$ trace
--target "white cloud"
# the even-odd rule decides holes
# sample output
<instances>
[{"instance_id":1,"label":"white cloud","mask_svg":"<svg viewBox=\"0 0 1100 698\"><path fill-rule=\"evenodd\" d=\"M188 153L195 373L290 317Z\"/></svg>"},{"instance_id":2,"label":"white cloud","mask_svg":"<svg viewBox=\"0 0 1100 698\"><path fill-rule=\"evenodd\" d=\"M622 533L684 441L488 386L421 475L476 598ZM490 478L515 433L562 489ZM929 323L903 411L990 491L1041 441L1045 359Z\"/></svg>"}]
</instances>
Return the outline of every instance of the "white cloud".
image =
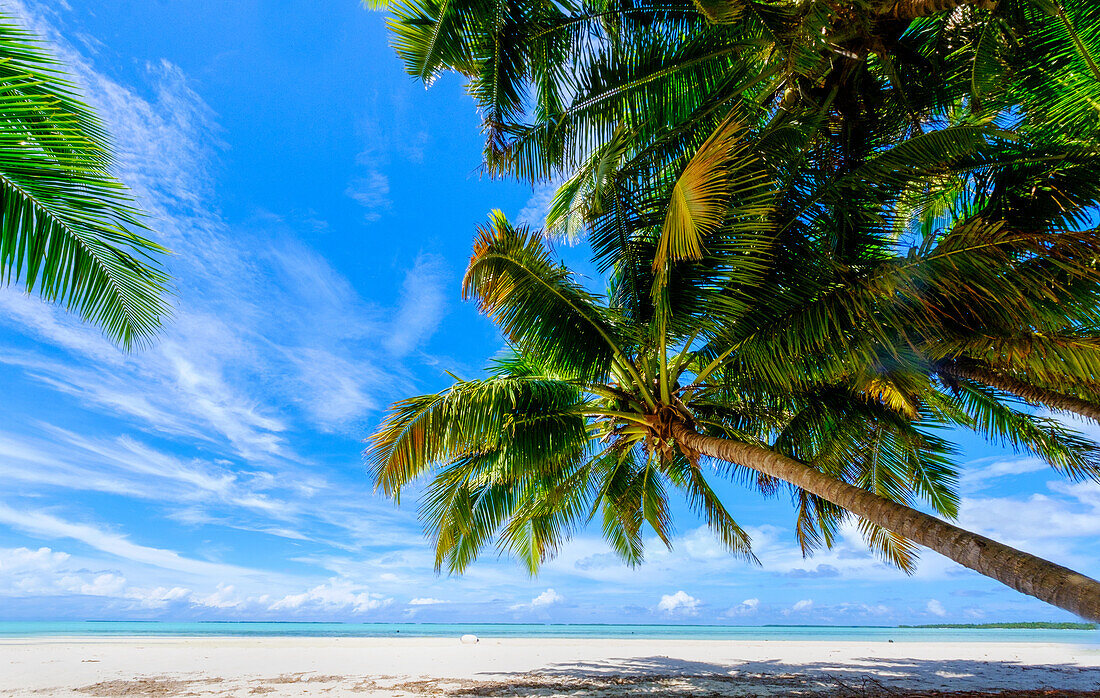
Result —
<instances>
[{"instance_id":1,"label":"white cloud","mask_svg":"<svg viewBox=\"0 0 1100 698\"><path fill-rule=\"evenodd\" d=\"M176 602L187 601L193 596L193 592L188 588L180 587L166 587L162 586L150 589L130 588L125 593L126 598L136 601L141 608L160 608Z\"/></svg>"},{"instance_id":2,"label":"white cloud","mask_svg":"<svg viewBox=\"0 0 1100 698\"><path fill-rule=\"evenodd\" d=\"M114 596L119 594L126 586L126 579L119 575L111 573L104 573L96 576L90 582L82 584L79 588L79 593L86 595L101 596Z\"/></svg>"},{"instance_id":3,"label":"white cloud","mask_svg":"<svg viewBox=\"0 0 1100 698\"><path fill-rule=\"evenodd\" d=\"M814 604L813 599L804 599L796 602L789 610L794 613L807 612L813 608Z\"/></svg>"},{"instance_id":4,"label":"white cloud","mask_svg":"<svg viewBox=\"0 0 1100 698\"><path fill-rule=\"evenodd\" d=\"M417 258L413 268L406 273L400 305L393 319L389 335L385 341L385 348L393 354L400 356L407 354L428 340L437 328L443 317L449 292L445 285L448 278L445 261L438 255L422 253Z\"/></svg>"},{"instance_id":5,"label":"white cloud","mask_svg":"<svg viewBox=\"0 0 1100 698\"><path fill-rule=\"evenodd\" d=\"M13 549L0 549L0 596L46 596L75 595L113 597L120 596L127 586L127 579L116 571L92 570L74 562L70 554L45 547L34 550L22 547Z\"/></svg>"},{"instance_id":6,"label":"white cloud","mask_svg":"<svg viewBox=\"0 0 1100 698\"><path fill-rule=\"evenodd\" d=\"M696 598L691 596L681 589L673 594L662 595L657 606L657 610L671 615L676 614L692 616L697 614L701 602Z\"/></svg>"},{"instance_id":7,"label":"white cloud","mask_svg":"<svg viewBox=\"0 0 1100 698\"><path fill-rule=\"evenodd\" d=\"M544 591L535 597L528 603L515 604L510 607L512 610L531 609L535 609L544 608L562 602L565 598L556 592L553 588L549 588Z\"/></svg>"},{"instance_id":8,"label":"white cloud","mask_svg":"<svg viewBox=\"0 0 1100 698\"><path fill-rule=\"evenodd\" d=\"M750 598L744 600L739 604L727 610L724 615L728 617L737 617L741 616L752 615L758 612L760 607L760 600L757 598Z\"/></svg>"},{"instance_id":9,"label":"white cloud","mask_svg":"<svg viewBox=\"0 0 1100 698\"><path fill-rule=\"evenodd\" d=\"M960 505L959 523L963 528L979 533L1011 546L1034 553L1087 574L1098 574L1100 570L1094 555L1074 553L1073 541L1082 539L1088 541L1100 535L1100 485L1090 482L1071 483L1055 480L1047 483L1049 493L1035 493L1025 497L964 497Z\"/></svg>"},{"instance_id":10,"label":"white cloud","mask_svg":"<svg viewBox=\"0 0 1100 698\"><path fill-rule=\"evenodd\" d=\"M331 617L333 613L364 613L389 606L393 600L344 578L332 578L321 584L315 584L300 592L292 591L293 587L303 588L303 581L283 575L265 575L261 578L234 575L234 583L212 581L217 577L195 577L200 588L175 585L137 586L129 583L127 576L116 570L89 569L90 561L45 547L34 550L25 548L0 549L0 596L15 597L98 596L117 600L121 604L115 608L159 609L178 605L246 617L259 617L274 610L279 615ZM280 588L282 595L273 600L268 592ZM420 599L421 604L446 602L434 599ZM179 577L174 571L168 578Z\"/></svg>"},{"instance_id":11,"label":"white cloud","mask_svg":"<svg viewBox=\"0 0 1100 698\"><path fill-rule=\"evenodd\" d=\"M516 219L516 223L530 226L535 229L540 229L544 227L546 218L555 193L558 188L558 184L551 182L537 185L531 196L520 211Z\"/></svg>"},{"instance_id":12,"label":"white cloud","mask_svg":"<svg viewBox=\"0 0 1100 698\"><path fill-rule=\"evenodd\" d=\"M1018 475L1044 471L1050 468L1049 464L1037 458L1012 458L1008 459L996 458L968 463L960 477L960 485L966 490L972 491L979 490L990 484L996 479Z\"/></svg>"},{"instance_id":13,"label":"white cloud","mask_svg":"<svg viewBox=\"0 0 1100 698\"><path fill-rule=\"evenodd\" d=\"M552 588L549 588L531 600L530 605L533 607L542 607L552 605L560 602L564 600L564 597L559 594Z\"/></svg>"},{"instance_id":14,"label":"white cloud","mask_svg":"<svg viewBox=\"0 0 1100 698\"><path fill-rule=\"evenodd\" d=\"M429 597L419 597L411 599L408 603L409 606L422 606L444 604L449 603L448 601Z\"/></svg>"},{"instance_id":15,"label":"white cloud","mask_svg":"<svg viewBox=\"0 0 1100 698\"><path fill-rule=\"evenodd\" d=\"M0 549L0 570L9 575L16 572L30 570L54 569L59 565L64 563L70 558L69 554L62 552L56 552L47 547L41 547L36 550L31 550L25 547L11 549Z\"/></svg>"},{"instance_id":16,"label":"white cloud","mask_svg":"<svg viewBox=\"0 0 1100 698\"><path fill-rule=\"evenodd\" d=\"M51 538L65 538L79 541L91 547L123 559L165 569L209 577L229 578L263 574L256 571L236 566L210 562L184 557L173 551L135 544L124 536L109 532L87 524L72 523L45 513L29 511L18 511L0 503L0 522L35 535Z\"/></svg>"},{"instance_id":17,"label":"white cloud","mask_svg":"<svg viewBox=\"0 0 1100 698\"><path fill-rule=\"evenodd\" d=\"M364 216L367 221L372 222L379 220L384 212L388 211L392 207L392 202L389 197L390 189L389 180L387 176L379 171L371 169L364 176L352 179L344 193L366 209Z\"/></svg>"},{"instance_id":18,"label":"white cloud","mask_svg":"<svg viewBox=\"0 0 1100 698\"><path fill-rule=\"evenodd\" d=\"M238 593L236 587L231 584L218 584L216 590L208 594L202 595L191 595L190 602L195 605L224 610L236 608L244 605L247 599Z\"/></svg>"},{"instance_id":19,"label":"white cloud","mask_svg":"<svg viewBox=\"0 0 1100 698\"><path fill-rule=\"evenodd\" d=\"M362 613L387 606L392 603L391 599L379 594L374 594L346 579L332 579L303 593L288 595L269 605L270 610L289 610L312 609L319 610L348 609L356 613Z\"/></svg>"},{"instance_id":20,"label":"white cloud","mask_svg":"<svg viewBox=\"0 0 1100 698\"><path fill-rule=\"evenodd\" d=\"M943 617L947 615L945 608L939 600L933 599L927 602L926 606L926 610L931 614L939 617Z\"/></svg>"}]
</instances>

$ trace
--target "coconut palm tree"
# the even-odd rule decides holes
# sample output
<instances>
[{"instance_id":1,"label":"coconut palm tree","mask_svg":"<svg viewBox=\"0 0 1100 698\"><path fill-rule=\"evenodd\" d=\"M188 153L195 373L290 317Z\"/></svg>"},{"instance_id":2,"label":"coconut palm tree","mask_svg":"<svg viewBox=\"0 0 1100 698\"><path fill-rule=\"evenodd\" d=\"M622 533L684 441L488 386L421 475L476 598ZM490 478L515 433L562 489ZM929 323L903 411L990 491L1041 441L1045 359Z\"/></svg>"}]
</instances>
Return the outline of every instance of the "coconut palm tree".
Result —
<instances>
[{"instance_id":1,"label":"coconut palm tree","mask_svg":"<svg viewBox=\"0 0 1100 698\"><path fill-rule=\"evenodd\" d=\"M112 148L105 130L88 106L81 102L55 60L44 52L34 37L19 29L10 19L0 16L0 253L0 274L5 284L18 283L48 301L59 303L100 327L109 338L127 348L154 335L168 311L164 298L168 279L158 260L167 251L141 234L145 227L126 190L112 175Z\"/></svg>"},{"instance_id":2,"label":"coconut palm tree","mask_svg":"<svg viewBox=\"0 0 1100 698\"><path fill-rule=\"evenodd\" d=\"M950 338L938 312L952 302L971 303L999 278L1024 290L1023 299L1044 286L1032 264L1038 248L1011 235L992 238L976 217L958 223L915 250L891 257L883 244L875 272L842 285L819 279L829 261L778 237L713 234L701 259L652 264L662 245L658 236L629 274L621 264L605 300L584 289L551 257L540 234L510 225L499 212L479 234L464 282L464 293L499 325L512 351L496 361L485 379L459 380L444 392L402 400L372 437L367 456L376 485L395 500L414 480L430 478L419 512L436 544L436 565L459 573L490 543L519 557L533 573L579 527L598 515L607 542L629 564L642 560L644 526L670 545L672 530L668 496L678 490L733 553L752 559L750 540L712 489L713 478L732 478L766 494L789 486L798 513L796 531L805 552L832 543L843 520L853 516L871 547L892 564L911 572L919 544L1034 597L1094 620L1100 618L1100 582L963 529L915 507L919 503L946 518L955 516L958 502L952 444L936 432L952 425L968 428L1037 455L1068 477L1100 480L1097 446L1060 424L1028 413L1006 395L963 380L951 385L938 379L933 339ZM1081 234L1075 244L1100 251L1096 234ZM638 295L631 286L644 278L647 291Z\"/></svg>"},{"instance_id":3,"label":"coconut palm tree","mask_svg":"<svg viewBox=\"0 0 1100 698\"><path fill-rule=\"evenodd\" d=\"M741 475L766 492L791 482L798 512L796 530L805 551L831 543L847 511L857 516L869 544L891 563L912 570L915 542L1088 618L1097 618L1097 583L906 508L917 497L950 519L956 502L949 445L928 431L932 426L960 426L1041 457L1071 478L1097 477L1096 447L1054 420L1030 412L1019 400L1087 415L1099 405L1097 233L1088 228L1098 200L1094 63L1100 30L1085 10L1038 3L814 3L527 5L415 1L394 6L396 46L411 72L429 81L449 68L466 75L485 118L487 168L529 181L563 177L546 225L550 234L585 235L613 284L606 305L589 298L580 317L542 320L531 288L551 289L550 282L518 278L537 265L482 250L537 244L499 219L480 241L466 286L500 322L519 354L489 377L402 404L375 437L371 457L378 483L391 495L426 471L435 474L423 512L437 542L437 562L460 571L492 536L535 566L586 516L603 511L605 535L628 560L636 559L643 520L667 540L666 484L682 488L736 553L749 554L744 534L705 492L697 455L737 464L720 472ZM540 432L566 418L545 397L580 411L572 439ZM598 351L601 339L614 346L604 363L580 361L576 352ZM584 327L590 316L609 324L593 334ZM538 384L538 400L524 394L527 377Z\"/></svg>"},{"instance_id":4,"label":"coconut palm tree","mask_svg":"<svg viewBox=\"0 0 1100 698\"><path fill-rule=\"evenodd\" d=\"M649 229L673 197L683 202L669 224L692 213L690 194L721 201L707 192L728 168L730 123L749 131L753 147L784 179L791 205L804 217L822 211L819 193L805 187L806 173L830 173L833 194L860 176L888 177L894 168L936 167L956 157L967 175L934 185L943 198L961 187L975 187L975 168L1018 158L1017 177L1030 177L1035 191L1050 192L1059 178L1072 177L1076 187L1096 169L1100 113L1100 18L1083 5L1067 6L1055 0L851 2L744 2L740 0L566 4L508 2L412 0L392 5L395 46L410 72L429 83L448 69L464 75L484 117L486 167L491 172L530 181L563 179L546 227L553 233L590 234L597 255L609 269L619 263L627 230ZM1096 419L1100 413L1093 339L1083 336L1095 323L1080 323L1059 338L1030 336L961 346L937 364L941 378L1013 394L1036 405ZM991 125L1008 138L1049 150L974 150ZM1077 225L1096 200L1091 194L1059 222L1044 208L1044 230ZM721 210L711 206L711 222L685 223L678 233L698 237L721 223ZM845 254L860 254L860 241L835 239L835 264L850 265ZM1068 157L1072 166L1053 173L1040 159ZM1017 218L1023 218L1025 197L1016 193ZM693 256L701 249L698 240L683 243ZM663 187L670 178L682 178L685 187ZM1017 336L1026 319L1003 332ZM1057 196L1047 196L1047 206L1058 206Z\"/></svg>"}]
</instances>

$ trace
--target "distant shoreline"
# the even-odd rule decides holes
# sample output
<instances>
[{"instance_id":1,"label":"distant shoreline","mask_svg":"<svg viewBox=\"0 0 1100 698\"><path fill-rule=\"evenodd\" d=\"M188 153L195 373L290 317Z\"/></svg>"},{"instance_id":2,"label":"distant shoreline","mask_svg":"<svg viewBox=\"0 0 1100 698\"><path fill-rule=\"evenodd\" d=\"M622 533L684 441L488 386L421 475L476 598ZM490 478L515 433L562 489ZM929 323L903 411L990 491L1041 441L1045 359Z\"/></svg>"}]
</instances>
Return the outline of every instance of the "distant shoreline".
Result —
<instances>
[{"instance_id":1,"label":"distant shoreline","mask_svg":"<svg viewBox=\"0 0 1100 698\"><path fill-rule=\"evenodd\" d=\"M898 625L897 628L920 629L1028 629L1085 630L1098 630L1097 624L1091 623L1063 622L1010 622L1008 623L955 624Z\"/></svg>"},{"instance_id":2,"label":"distant shoreline","mask_svg":"<svg viewBox=\"0 0 1100 698\"><path fill-rule=\"evenodd\" d=\"M436 626L451 627L462 625L517 627L598 627L621 628L727 628L735 629L770 628L889 629L1045 629L1080 630L1100 630L1100 624L1083 622L995 622L971 624L938 623L934 624L862 625L790 624L773 624L747 625L692 623L567 623L493 622L472 621L442 622L324 621L284 620L209 620L179 621L150 619L134 620L112 619L84 619L71 621L4 621L9 624L77 623L210 624L229 624L316 625L395 626Z\"/></svg>"}]
</instances>

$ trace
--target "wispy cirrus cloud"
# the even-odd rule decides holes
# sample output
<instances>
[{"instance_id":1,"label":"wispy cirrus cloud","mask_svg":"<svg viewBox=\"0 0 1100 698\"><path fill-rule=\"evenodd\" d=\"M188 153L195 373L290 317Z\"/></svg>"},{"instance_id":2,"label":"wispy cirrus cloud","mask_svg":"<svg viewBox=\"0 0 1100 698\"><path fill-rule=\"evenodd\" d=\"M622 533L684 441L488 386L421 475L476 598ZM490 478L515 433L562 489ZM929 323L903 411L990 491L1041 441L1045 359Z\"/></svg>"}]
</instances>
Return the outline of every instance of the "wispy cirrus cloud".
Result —
<instances>
[{"instance_id":1,"label":"wispy cirrus cloud","mask_svg":"<svg viewBox=\"0 0 1100 698\"><path fill-rule=\"evenodd\" d=\"M0 504L0 523L37 535L58 539L69 539L78 541L94 549L124 560L203 577L234 577L263 576L263 573L238 566L211 562L185 557L174 551L136 544L123 535L111 532L94 525L69 521L53 515L39 511L19 510Z\"/></svg>"},{"instance_id":2,"label":"wispy cirrus cloud","mask_svg":"<svg viewBox=\"0 0 1100 698\"><path fill-rule=\"evenodd\" d=\"M450 278L447 265L441 256L422 252L416 259L414 266L407 272L403 281L401 302L393 318L385 346L388 351L397 356L404 356L415 348L424 344L438 328L448 305L447 300L451 290L446 286Z\"/></svg>"},{"instance_id":3,"label":"wispy cirrus cloud","mask_svg":"<svg viewBox=\"0 0 1100 698\"><path fill-rule=\"evenodd\" d=\"M28 418L0 432L0 474L19 487L0 500L0 525L39 541L80 544L103 565L132 565L115 579L80 576L81 586L148 604L185 603L212 608L271 607L274 602L246 583L255 570L205 559L199 555L134 542L107 509L74 517L63 493L96 492L150 508L168 527L231 530L278 537L288 546L310 544L314 550L363 550L400 540L416 524L372 499L361 474L328 464L329 453L309 455L311 433L359 436L367 416L411 385L408 369L394 358L410 356L431 336L447 309L441 289L446 271L438 258L427 253L416 260L392 308L368 302L330 261L302 241L298 225L314 233L317 225L298 216L263 215L232 222L218 211L216 181L223 136L215 115L178 66L163 60L141 65L142 86L127 86L98 69L93 58L63 36L64 11L17 1L6 6L28 28L48 40L113 134L118 153L118 173L150 216L156 238L174 251L166 263L175 280L175 313L154 347L132 355L121 351L75 317L11 288L0 290L0 364L51 393L68 409L83 409L79 430ZM278 582L288 610L297 594L312 594L302 610L331 604L349 586L323 567L302 565L294 577ZM368 170L364 195L385 194L388 184L383 173ZM174 585L153 569L191 576L186 586ZM351 438L347 459L355 469L359 451ZM372 603L353 603L352 611L369 611Z\"/></svg>"},{"instance_id":4,"label":"wispy cirrus cloud","mask_svg":"<svg viewBox=\"0 0 1100 698\"><path fill-rule=\"evenodd\" d=\"M393 311L368 304L329 262L297 240L284 224L261 219L234 225L223 219L212 204L217 154L222 146L215 116L178 67L162 60L145 65L153 100L105 76L58 32L46 16L21 3L12 3L16 13L37 32L51 40L87 96L111 127L119 153L119 174L152 217L157 236L175 251L168 263L177 283L177 313L155 348L136 357L124 356L97 333L61 312L10 290L0 294L0 310L6 319L54 347L85 359L77 363L23 356L10 360L34 371L34 375L99 407L112 409L160 429L187 434L219 432L241 456L288 455L284 434L288 421L300 415L323 427L335 428L378 406L375 392L392 390L401 373L380 370L369 358L378 351L378 342L406 353L431 334L446 309L444 294L434 290L441 272L439 259L423 254L412 268L395 313L407 322L391 322L385 317ZM388 185L385 176L373 171L354 188L356 199L383 201Z\"/></svg>"},{"instance_id":5,"label":"wispy cirrus cloud","mask_svg":"<svg viewBox=\"0 0 1100 698\"><path fill-rule=\"evenodd\" d=\"M535 229L543 229L555 194L561 182L549 182L535 186L530 197L516 216L516 223L529 226Z\"/></svg>"},{"instance_id":6,"label":"wispy cirrus cloud","mask_svg":"<svg viewBox=\"0 0 1100 698\"><path fill-rule=\"evenodd\" d=\"M344 193L365 209L364 219L369 222L374 222L380 220L383 214L392 208L389 179L386 175L375 169L370 169L364 175L356 177L350 181Z\"/></svg>"}]
</instances>

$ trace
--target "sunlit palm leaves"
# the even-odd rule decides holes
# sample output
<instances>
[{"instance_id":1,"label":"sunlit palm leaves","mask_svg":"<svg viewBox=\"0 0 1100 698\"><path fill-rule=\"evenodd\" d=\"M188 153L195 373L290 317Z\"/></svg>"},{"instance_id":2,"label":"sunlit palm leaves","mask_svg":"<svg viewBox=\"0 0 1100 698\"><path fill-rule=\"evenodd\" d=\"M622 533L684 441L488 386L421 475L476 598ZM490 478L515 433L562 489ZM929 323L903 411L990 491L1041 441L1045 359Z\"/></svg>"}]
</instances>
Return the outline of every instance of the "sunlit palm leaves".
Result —
<instances>
[{"instance_id":1,"label":"sunlit palm leaves","mask_svg":"<svg viewBox=\"0 0 1100 698\"><path fill-rule=\"evenodd\" d=\"M725 117L733 108L748 110L757 125L805 124L821 115L830 115L822 124L853 145L864 140L901 140L927 129L928 124L963 109L994 118L1023 118L1036 127L1058 127L1075 134L1096 133L1100 44L1100 24L1083 3L1067 6L1057 0L1005 0L1001 2L901 2L895 3L675 2L559 4L473 0L411 0L393 5L395 44L410 72L428 81L447 68L467 75L486 122L488 167L527 179L547 178L556 167L570 171L611 139L616 128L626 124L642 147L679 130L682 136L710 132L705 116Z\"/></svg>"},{"instance_id":2,"label":"sunlit palm leaves","mask_svg":"<svg viewBox=\"0 0 1100 698\"><path fill-rule=\"evenodd\" d=\"M0 16L0 261L4 284L20 283L49 301L59 302L102 328L110 338L126 347L152 338L168 311L165 301L167 279L158 262L166 251L137 232L145 228L124 187L111 175L112 159L109 140L101 124L79 99L54 62L25 33Z\"/></svg>"},{"instance_id":3,"label":"sunlit palm leaves","mask_svg":"<svg viewBox=\"0 0 1100 698\"><path fill-rule=\"evenodd\" d=\"M527 180L563 180L549 211L547 234L586 237L611 286L605 301L576 286L530 233L511 230L500 216L481 234L466 288L500 324L517 351L575 389L589 435L588 453L561 473L614 474L602 487L582 486L612 545L628 560L640 559L644 527L669 540L665 491L689 483L698 456L673 443L673 423L776 452L903 505L922 503L949 518L958 508L952 447L942 430L957 425L1041 458L1070 478L1098 478L1096 446L1027 404L1100 415L1094 330L1100 320L1099 237L1091 228L1100 194L1093 67L1100 52L1100 24L1087 10L1043 0L1004 0L999 3L910 0L888 3L685 2L616 4L462 3L410 0L395 9L396 46L412 72L428 79L449 68L466 74L485 121L487 170ZM794 489L798 538L807 552L835 541L846 513L828 501ZM859 525L871 547L893 565L912 570L913 545L863 520ZM782 483L740 465L723 464L718 473L772 494ZM570 513L538 549L542 556L583 520ZM509 531L510 509L487 508L482 520ZM706 504L700 511L720 532L736 530ZM382 485L388 456L381 445L372 455ZM423 459L420 469L451 465Z\"/></svg>"},{"instance_id":4,"label":"sunlit palm leaves","mask_svg":"<svg viewBox=\"0 0 1100 698\"><path fill-rule=\"evenodd\" d=\"M612 306L578 286L566 269L554 263L538 233L513 227L498 213L479 234L465 288L500 325L517 353L495 363L487 379L459 382L445 392L401 402L375 435L368 456L376 483L393 497L422 477L430 481L420 512L437 548L437 565L461 572L487 544L514 555L533 573L567 538L596 516L609 543L628 563L642 560L646 532L668 545L674 540L669 495L678 491L733 552L750 555L748 537L716 495L710 479L733 478L769 495L783 484L735 463L706 463L671 436L674 423L783 454L832 477L903 505L925 505L949 518L958 513L957 470L945 428L956 424L1042 458L1070 477L1100 479L1097 446L1057 422L1029 414L1012 398L966 379L945 379L939 357L921 354L921 345L952 332L927 305L972 294L970 285L935 271L959 240L972 232L963 221L958 232L905 256L888 256L889 229L869 281L847 288L854 313L841 332L816 332L813 313L804 316L749 290L767 288L777 260L761 262L767 273L700 284L672 275L671 296L696 295L699 306L735 292L754 301L734 326L768 317L775 319L740 337L722 318L697 315L672 326L627 306ZM793 488L798 539L806 552L834 542L847 513L829 502ZM884 560L910 572L917 558L913 544L886 529L861 520L860 531ZM803 303L812 308L829 293L844 298L840 276L821 286L818 274L801 279ZM974 264L955 272L980 289L991 270ZM1013 273L1010 254L991 257L1007 280L1027 283L1030 277ZM805 361L791 360L787 350L806 346ZM662 274L648 265L638 273L650 282ZM706 266L705 259L676 261L682 267ZM877 317L878 327L870 331L862 316ZM1023 256L1034 261L1036 247Z\"/></svg>"}]
</instances>

